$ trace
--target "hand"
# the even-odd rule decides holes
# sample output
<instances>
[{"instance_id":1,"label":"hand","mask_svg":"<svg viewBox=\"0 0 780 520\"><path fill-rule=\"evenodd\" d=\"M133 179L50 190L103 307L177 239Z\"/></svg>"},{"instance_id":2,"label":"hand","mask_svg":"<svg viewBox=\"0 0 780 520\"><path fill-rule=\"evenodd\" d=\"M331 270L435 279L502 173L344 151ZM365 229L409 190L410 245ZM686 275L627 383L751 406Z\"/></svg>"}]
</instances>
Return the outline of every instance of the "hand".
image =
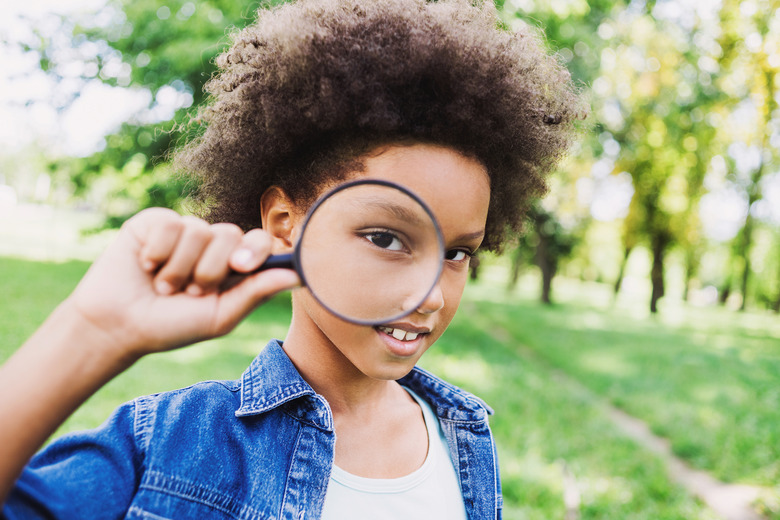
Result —
<instances>
[{"instance_id":1,"label":"hand","mask_svg":"<svg viewBox=\"0 0 780 520\"><path fill-rule=\"evenodd\" d=\"M120 354L138 357L151 352L167 350L226 334L257 306L279 291L296 286L301 282L293 270L273 269L249 275L236 284L224 284L231 272L248 273L258 267L271 252L272 242L270 235L259 228L244 234L237 226L230 224L209 224L199 219L180 215L168 209L152 208L141 212L126 222L115 241L93 265L65 304L71 307L85 323L85 332L96 335L110 347L120 349Z\"/></svg>"},{"instance_id":2,"label":"hand","mask_svg":"<svg viewBox=\"0 0 780 520\"><path fill-rule=\"evenodd\" d=\"M123 226L117 238L92 266L74 291L0 369L0 506L29 458L70 414L101 386L145 354L175 348L227 333L260 303L279 291L299 284L298 275L292 270L273 269L246 276L236 284L222 285L234 272L249 273L261 264L272 250L270 234L258 229L244 234L235 226L227 224L209 225L198 219L180 216L171 210L155 208L140 212Z\"/></svg>"}]
</instances>

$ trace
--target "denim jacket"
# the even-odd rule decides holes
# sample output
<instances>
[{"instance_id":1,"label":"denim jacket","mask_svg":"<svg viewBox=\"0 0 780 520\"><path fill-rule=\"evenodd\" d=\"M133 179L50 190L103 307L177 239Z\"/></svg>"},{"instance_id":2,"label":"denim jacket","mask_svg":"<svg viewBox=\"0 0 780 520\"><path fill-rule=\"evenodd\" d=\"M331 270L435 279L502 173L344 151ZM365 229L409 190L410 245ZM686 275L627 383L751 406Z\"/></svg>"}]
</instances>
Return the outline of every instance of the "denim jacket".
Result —
<instances>
[{"instance_id":1,"label":"denim jacket","mask_svg":"<svg viewBox=\"0 0 780 520\"><path fill-rule=\"evenodd\" d=\"M66 435L39 453L25 469L3 508L1 518L10 520L47 518L70 519L177 519L254 520L269 519L306 520L320 517L334 457L335 434L330 405L303 380L277 341L272 341L257 357L239 380L203 382L188 388L139 398L122 406L98 429ZM502 503L495 447L487 419L491 410L479 399L443 381L417 367L400 381L427 401L438 416L447 439L470 519L500 519Z\"/></svg>"}]
</instances>

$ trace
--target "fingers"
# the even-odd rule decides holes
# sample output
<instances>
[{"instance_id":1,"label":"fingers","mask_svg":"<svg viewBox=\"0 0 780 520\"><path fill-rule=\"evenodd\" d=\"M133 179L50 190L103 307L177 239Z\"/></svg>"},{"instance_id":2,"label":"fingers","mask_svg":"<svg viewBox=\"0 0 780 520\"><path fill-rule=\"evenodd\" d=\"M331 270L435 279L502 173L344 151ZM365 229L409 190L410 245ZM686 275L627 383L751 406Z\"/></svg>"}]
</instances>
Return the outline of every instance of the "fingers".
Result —
<instances>
[{"instance_id":1,"label":"fingers","mask_svg":"<svg viewBox=\"0 0 780 520\"><path fill-rule=\"evenodd\" d=\"M203 251L195 266L192 278L186 290L193 295L198 295L215 291L230 272L229 259L242 239L243 233L237 226L230 224L216 224L210 227L212 235L211 239Z\"/></svg>"},{"instance_id":2,"label":"fingers","mask_svg":"<svg viewBox=\"0 0 780 520\"><path fill-rule=\"evenodd\" d=\"M230 267L235 271L244 273L253 271L261 265L266 259L270 253L272 248L272 241L270 235L261 229L252 229L243 236L240 244L230 256Z\"/></svg>"},{"instance_id":3,"label":"fingers","mask_svg":"<svg viewBox=\"0 0 780 520\"><path fill-rule=\"evenodd\" d=\"M300 286L301 282L296 272L288 269L272 269L253 274L240 283L221 295L221 300L218 314L214 322L217 328L212 334L221 335L228 333L238 323L255 308L266 301L274 295L284 290Z\"/></svg>"},{"instance_id":4,"label":"fingers","mask_svg":"<svg viewBox=\"0 0 780 520\"><path fill-rule=\"evenodd\" d=\"M214 238L215 232L204 221L190 217L182 217L180 221L181 228L178 233L178 237L167 259L155 277L154 284L158 294L170 294L180 291L192 277L199 262L202 258L204 252ZM170 240L170 236L165 238ZM168 240L160 240L164 242Z\"/></svg>"},{"instance_id":5,"label":"fingers","mask_svg":"<svg viewBox=\"0 0 780 520\"><path fill-rule=\"evenodd\" d=\"M260 266L270 253L272 245L271 237L264 230L256 229L244 234L238 226L225 223L210 225L199 219L167 211L147 210L132 226L135 235L142 244L139 259L142 268L152 274L154 289L158 294L168 295L183 291L195 296L217 291L232 271L248 273Z\"/></svg>"},{"instance_id":6,"label":"fingers","mask_svg":"<svg viewBox=\"0 0 780 520\"><path fill-rule=\"evenodd\" d=\"M145 270L150 272L155 270L169 259L179 239L182 230L182 226L178 215L160 214L159 223L149 229L147 239L140 258L142 266Z\"/></svg>"}]
</instances>

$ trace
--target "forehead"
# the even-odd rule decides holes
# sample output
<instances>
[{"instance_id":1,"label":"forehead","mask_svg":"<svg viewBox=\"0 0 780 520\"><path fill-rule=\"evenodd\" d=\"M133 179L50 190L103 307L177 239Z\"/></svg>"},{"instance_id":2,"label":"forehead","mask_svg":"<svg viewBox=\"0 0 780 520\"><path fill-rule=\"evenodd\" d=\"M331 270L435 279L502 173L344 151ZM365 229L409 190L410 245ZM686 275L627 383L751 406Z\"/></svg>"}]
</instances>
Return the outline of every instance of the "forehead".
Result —
<instances>
[{"instance_id":1,"label":"forehead","mask_svg":"<svg viewBox=\"0 0 780 520\"><path fill-rule=\"evenodd\" d=\"M424 144L387 146L368 156L364 162L365 167L362 172L355 174L352 178L373 178L387 180L400 184L415 193L430 206L441 226L446 239L448 234L474 233L484 230L490 198L490 181L485 167L477 160L463 155L457 151L446 147Z\"/></svg>"}]
</instances>

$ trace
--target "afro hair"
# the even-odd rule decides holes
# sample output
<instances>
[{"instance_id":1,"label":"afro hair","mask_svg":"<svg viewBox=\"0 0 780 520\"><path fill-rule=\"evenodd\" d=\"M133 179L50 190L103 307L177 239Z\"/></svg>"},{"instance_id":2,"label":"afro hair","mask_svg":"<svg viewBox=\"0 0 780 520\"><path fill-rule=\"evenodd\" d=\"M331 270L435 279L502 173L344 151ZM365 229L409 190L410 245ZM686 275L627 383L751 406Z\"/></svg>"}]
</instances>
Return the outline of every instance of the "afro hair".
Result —
<instances>
[{"instance_id":1,"label":"afro hair","mask_svg":"<svg viewBox=\"0 0 780 520\"><path fill-rule=\"evenodd\" d=\"M204 127L199 136L176 153L176 168L197 179L199 188L194 196L200 215L212 222L233 222L246 230L260 225L259 200L269 186L279 186L298 204L309 205L322 191L323 183L344 178L362 168L361 157L384 144L422 142L450 147L483 163L490 177L491 197L483 249L499 251L509 231L521 229L528 206L546 191L546 178L566 151L585 108L564 67L545 48L538 34L529 26L513 32L503 28L491 2L460 0L302 0L279 7L259 10L257 22L234 34L231 47L217 58L219 72L205 85L211 99L193 120Z\"/></svg>"}]
</instances>

